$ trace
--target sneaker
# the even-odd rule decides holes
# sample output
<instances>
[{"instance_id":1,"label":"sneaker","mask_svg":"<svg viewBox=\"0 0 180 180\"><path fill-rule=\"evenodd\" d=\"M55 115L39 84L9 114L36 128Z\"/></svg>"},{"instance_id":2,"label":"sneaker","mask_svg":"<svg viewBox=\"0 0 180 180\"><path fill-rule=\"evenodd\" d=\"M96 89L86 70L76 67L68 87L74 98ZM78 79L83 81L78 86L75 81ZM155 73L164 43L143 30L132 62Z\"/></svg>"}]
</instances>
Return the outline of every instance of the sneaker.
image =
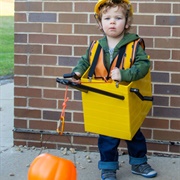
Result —
<instances>
[{"instance_id":1,"label":"sneaker","mask_svg":"<svg viewBox=\"0 0 180 180\"><path fill-rule=\"evenodd\" d=\"M156 176L157 174L157 172L153 169L152 169L150 165L146 163L142 163L144 164L136 165L132 165L132 170L131 168L132 173L138 175L142 175L144 177L148 178L152 178Z\"/></svg>"},{"instance_id":2,"label":"sneaker","mask_svg":"<svg viewBox=\"0 0 180 180\"><path fill-rule=\"evenodd\" d=\"M116 170L102 170L101 176L102 180L117 180L116 177Z\"/></svg>"}]
</instances>

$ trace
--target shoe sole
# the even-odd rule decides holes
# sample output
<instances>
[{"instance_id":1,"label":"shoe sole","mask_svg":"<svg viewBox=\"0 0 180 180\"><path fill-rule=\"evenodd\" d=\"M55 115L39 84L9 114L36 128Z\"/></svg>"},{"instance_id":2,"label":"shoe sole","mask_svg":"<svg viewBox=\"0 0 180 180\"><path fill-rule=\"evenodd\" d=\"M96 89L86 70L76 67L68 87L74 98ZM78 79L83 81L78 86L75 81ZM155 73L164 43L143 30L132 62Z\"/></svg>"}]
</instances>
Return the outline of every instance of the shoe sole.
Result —
<instances>
[{"instance_id":1,"label":"shoe sole","mask_svg":"<svg viewBox=\"0 0 180 180\"><path fill-rule=\"evenodd\" d=\"M152 178L157 176L157 173L155 171L154 174L147 175L145 174L140 173L133 171L131 171L132 173L136 175L140 175L146 178Z\"/></svg>"}]
</instances>

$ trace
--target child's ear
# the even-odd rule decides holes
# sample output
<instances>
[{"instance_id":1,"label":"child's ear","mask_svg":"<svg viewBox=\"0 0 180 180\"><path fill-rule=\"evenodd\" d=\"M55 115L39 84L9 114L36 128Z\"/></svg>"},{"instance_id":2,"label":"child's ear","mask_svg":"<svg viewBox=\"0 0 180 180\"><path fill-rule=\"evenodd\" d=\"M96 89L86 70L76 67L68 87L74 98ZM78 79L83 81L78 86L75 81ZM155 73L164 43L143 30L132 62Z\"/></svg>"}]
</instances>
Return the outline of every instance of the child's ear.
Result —
<instances>
[{"instance_id":1,"label":"child's ear","mask_svg":"<svg viewBox=\"0 0 180 180\"><path fill-rule=\"evenodd\" d=\"M102 29L102 25L103 24L99 23L99 29L102 30L103 28Z\"/></svg>"},{"instance_id":2,"label":"child's ear","mask_svg":"<svg viewBox=\"0 0 180 180\"><path fill-rule=\"evenodd\" d=\"M98 20L98 25L100 30L104 29L102 27L102 25L100 21L99 22Z\"/></svg>"},{"instance_id":3,"label":"child's ear","mask_svg":"<svg viewBox=\"0 0 180 180\"><path fill-rule=\"evenodd\" d=\"M129 24L126 24L125 27L127 30L129 28Z\"/></svg>"}]
</instances>

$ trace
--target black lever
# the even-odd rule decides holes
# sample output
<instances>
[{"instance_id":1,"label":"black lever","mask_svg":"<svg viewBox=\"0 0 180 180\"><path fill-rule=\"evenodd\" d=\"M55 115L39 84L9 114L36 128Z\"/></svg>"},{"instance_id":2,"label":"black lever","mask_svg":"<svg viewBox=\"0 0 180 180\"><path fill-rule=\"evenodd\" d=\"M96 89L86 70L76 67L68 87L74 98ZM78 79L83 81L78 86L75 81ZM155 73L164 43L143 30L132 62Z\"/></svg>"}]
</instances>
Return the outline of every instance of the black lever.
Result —
<instances>
[{"instance_id":1,"label":"black lever","mask_svg":"<svg viewBox=\"0 0 180 180\"><path fill-rule=\"evenodd\" d=\"M130 91L131 92L135 93L142 101L153 101L153 97L149 96L144 96L140 93L139 89L135 88L131 88Z\"/></svg>"}]
</instances>

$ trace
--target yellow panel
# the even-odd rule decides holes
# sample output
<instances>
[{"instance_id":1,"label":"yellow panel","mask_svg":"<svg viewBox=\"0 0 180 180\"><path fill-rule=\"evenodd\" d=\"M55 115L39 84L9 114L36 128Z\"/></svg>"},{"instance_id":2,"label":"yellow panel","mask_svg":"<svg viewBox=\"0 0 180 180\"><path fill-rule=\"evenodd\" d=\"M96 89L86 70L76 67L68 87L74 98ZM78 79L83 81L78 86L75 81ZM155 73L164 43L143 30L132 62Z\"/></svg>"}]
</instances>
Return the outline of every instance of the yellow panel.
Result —
<instances>
[{"instance_id":1,"label":"yellow panel","mask_svg":"<svg viewBox=\"0 0 180 180\"><path fill-rule=\"evenodd\" d=\"M130 88L137 88L143 96L152 96L151 84L150 71L143 79L129 83L125 83L119 84L118 89L115 85L115 82L109 82L107 83L101 80L92 79L92 81L88 83L87 72L81 79L82 86L84 85L116 94L124 96L124 100L113 98L108 96L93 92L88 91L87 93L82 92L82 97L84 116L85 131L119 138L122 139L131 140L135 134L142 124L146 116L150 110L152 106L152 101L142 101L134 92L130 92Z\"/></svg>"}]
</instances>

